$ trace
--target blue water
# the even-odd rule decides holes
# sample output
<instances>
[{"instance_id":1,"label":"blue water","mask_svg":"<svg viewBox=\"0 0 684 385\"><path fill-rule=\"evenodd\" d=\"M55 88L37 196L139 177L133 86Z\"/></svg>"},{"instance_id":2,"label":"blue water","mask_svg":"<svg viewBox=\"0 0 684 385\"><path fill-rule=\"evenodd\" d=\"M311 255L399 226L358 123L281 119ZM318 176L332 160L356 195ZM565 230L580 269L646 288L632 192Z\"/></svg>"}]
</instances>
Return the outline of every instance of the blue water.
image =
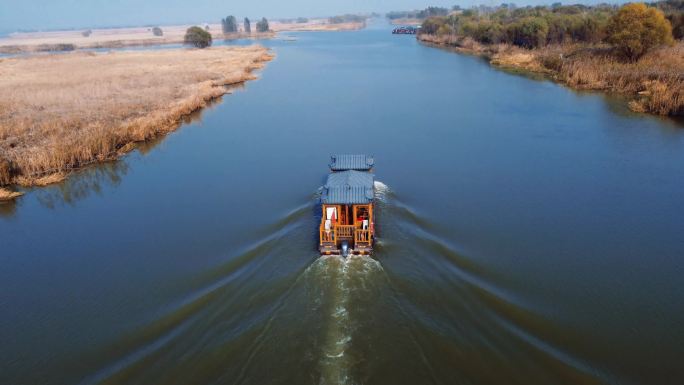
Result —
<instances>
[{"instance_id":1,"label":"blue water","mask_svg":"<svg viewBox=\"0 0 684 385\"><path fill-rule=\"evenodd\" d=\"M256 80L193 117L180 130L116 162L85 170L60 185L30 191L15 204L0 207L0 383L15 384L215 384L492 384L677 383L684 375L680 360L684 353L684 296L679 288L684 268L684 172L684 126L675 120L630 113L623 100L596 93L579 93L551 82L497 71L480 59L419 45L412 36L392 36L385 24L357 32L291 33L298 41L262 41L277 54ZM378 186L378 246L373 259L319 258L316 251L316 193L325 178L329 153L374 153Z\"/></svg>"}]
</instances>

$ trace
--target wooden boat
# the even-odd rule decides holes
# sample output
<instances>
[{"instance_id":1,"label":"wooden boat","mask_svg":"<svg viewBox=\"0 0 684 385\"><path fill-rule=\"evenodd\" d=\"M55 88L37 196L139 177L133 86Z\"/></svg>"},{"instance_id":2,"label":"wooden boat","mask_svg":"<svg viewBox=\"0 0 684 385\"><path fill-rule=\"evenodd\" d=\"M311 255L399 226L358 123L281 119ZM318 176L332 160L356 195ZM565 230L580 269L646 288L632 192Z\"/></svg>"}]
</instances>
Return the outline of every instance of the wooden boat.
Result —
<instances>
[{"instance_id":1,"label":"wooden boat","mask_svg":"<svg viewBox=\"0 0 684 385\"><path fill-rule=\"evenodd\" d=\"M321 255L371 254L375 235L374 222L374 176L372 172L374 161L373 156L363 155L333 155L329 166L331 172L328 176L321 195L322 216L319 231L320 237L319 248Z\"/></svg>"}]
</instances>

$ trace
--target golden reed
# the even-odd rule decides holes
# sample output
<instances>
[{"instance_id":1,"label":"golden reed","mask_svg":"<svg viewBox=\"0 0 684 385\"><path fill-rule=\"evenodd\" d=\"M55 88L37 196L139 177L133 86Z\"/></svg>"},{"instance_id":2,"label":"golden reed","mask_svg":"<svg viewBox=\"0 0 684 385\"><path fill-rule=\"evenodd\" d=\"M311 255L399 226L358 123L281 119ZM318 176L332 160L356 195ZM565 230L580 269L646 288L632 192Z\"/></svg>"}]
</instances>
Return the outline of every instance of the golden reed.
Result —
<instances>
[{"instance_id":1,"label":"golden reed","mask_svg":"<svg viewBox=\"0 0 684 385\"><path fill-rule=\"evenodd\" d=\"M244 47L216 47L208 49L178 49L132 52L92 53L77 52L58 55L42 55L16 58L0 59L0 185L40 185L62 180L69 171L94 162L114 159L133 149L136 142L142 142L174 130L184 116L205 106L207 102L229 92L226 86L254 79L253 71L272 58L268 50L260 46Z\"/></svg>"}]
</instances>

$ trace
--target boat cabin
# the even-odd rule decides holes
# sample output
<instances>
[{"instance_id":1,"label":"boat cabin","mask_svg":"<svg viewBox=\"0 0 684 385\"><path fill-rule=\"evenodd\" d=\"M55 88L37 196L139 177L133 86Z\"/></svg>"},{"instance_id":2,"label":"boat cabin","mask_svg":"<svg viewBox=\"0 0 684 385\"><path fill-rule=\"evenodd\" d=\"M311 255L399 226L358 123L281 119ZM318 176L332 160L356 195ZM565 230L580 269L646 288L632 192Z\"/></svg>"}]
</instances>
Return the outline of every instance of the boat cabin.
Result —
<instances>
[{"instance_id":1,"label":"boat cabin","mask_svg":"<svg viewBox=\"0 0 684 385\"><path fill-rule=\"evenodd\" d=\"M320 242L319 247L321 254L340 254L345 256L349 254L371 254L374 236L374 176L371 172L374 164L373 156L361 155L332 155L330 166L331 172L328 176L321 195L322 211L322 217L319 230L320 236Z\"/></svg>"}]
</instances>

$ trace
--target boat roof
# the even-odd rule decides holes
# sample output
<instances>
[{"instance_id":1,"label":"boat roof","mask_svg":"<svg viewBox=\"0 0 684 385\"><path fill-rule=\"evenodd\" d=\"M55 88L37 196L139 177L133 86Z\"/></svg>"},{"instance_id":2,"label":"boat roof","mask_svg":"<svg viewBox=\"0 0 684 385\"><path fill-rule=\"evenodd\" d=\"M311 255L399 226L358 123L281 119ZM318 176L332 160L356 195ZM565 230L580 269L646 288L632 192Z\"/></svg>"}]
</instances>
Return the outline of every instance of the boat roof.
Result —
<instances>
[{"instance_id":1,"label":"boat roof","mask_svg":"<svg viewBox=\"0 0 684 385\"><path fill-rule=\"evenodd\" d=\"M333 171L338 171L355 170L368 171L374 166L374 159L372 155L352 154L337 154L331 156L330 169Z\"/></svg>"},{"instance_id":2,"label":"boat roof","mask_svg":"<svg viewBox=\"0 0 684 385\"><path fill-rule=\"evenodd\" d=\"M374 196L374 175L370 173L353 170L346 170L348 171L337 172L329 174L321 196L322 203L327 204L371 204Z\"/></svg>"}]
</instances>

